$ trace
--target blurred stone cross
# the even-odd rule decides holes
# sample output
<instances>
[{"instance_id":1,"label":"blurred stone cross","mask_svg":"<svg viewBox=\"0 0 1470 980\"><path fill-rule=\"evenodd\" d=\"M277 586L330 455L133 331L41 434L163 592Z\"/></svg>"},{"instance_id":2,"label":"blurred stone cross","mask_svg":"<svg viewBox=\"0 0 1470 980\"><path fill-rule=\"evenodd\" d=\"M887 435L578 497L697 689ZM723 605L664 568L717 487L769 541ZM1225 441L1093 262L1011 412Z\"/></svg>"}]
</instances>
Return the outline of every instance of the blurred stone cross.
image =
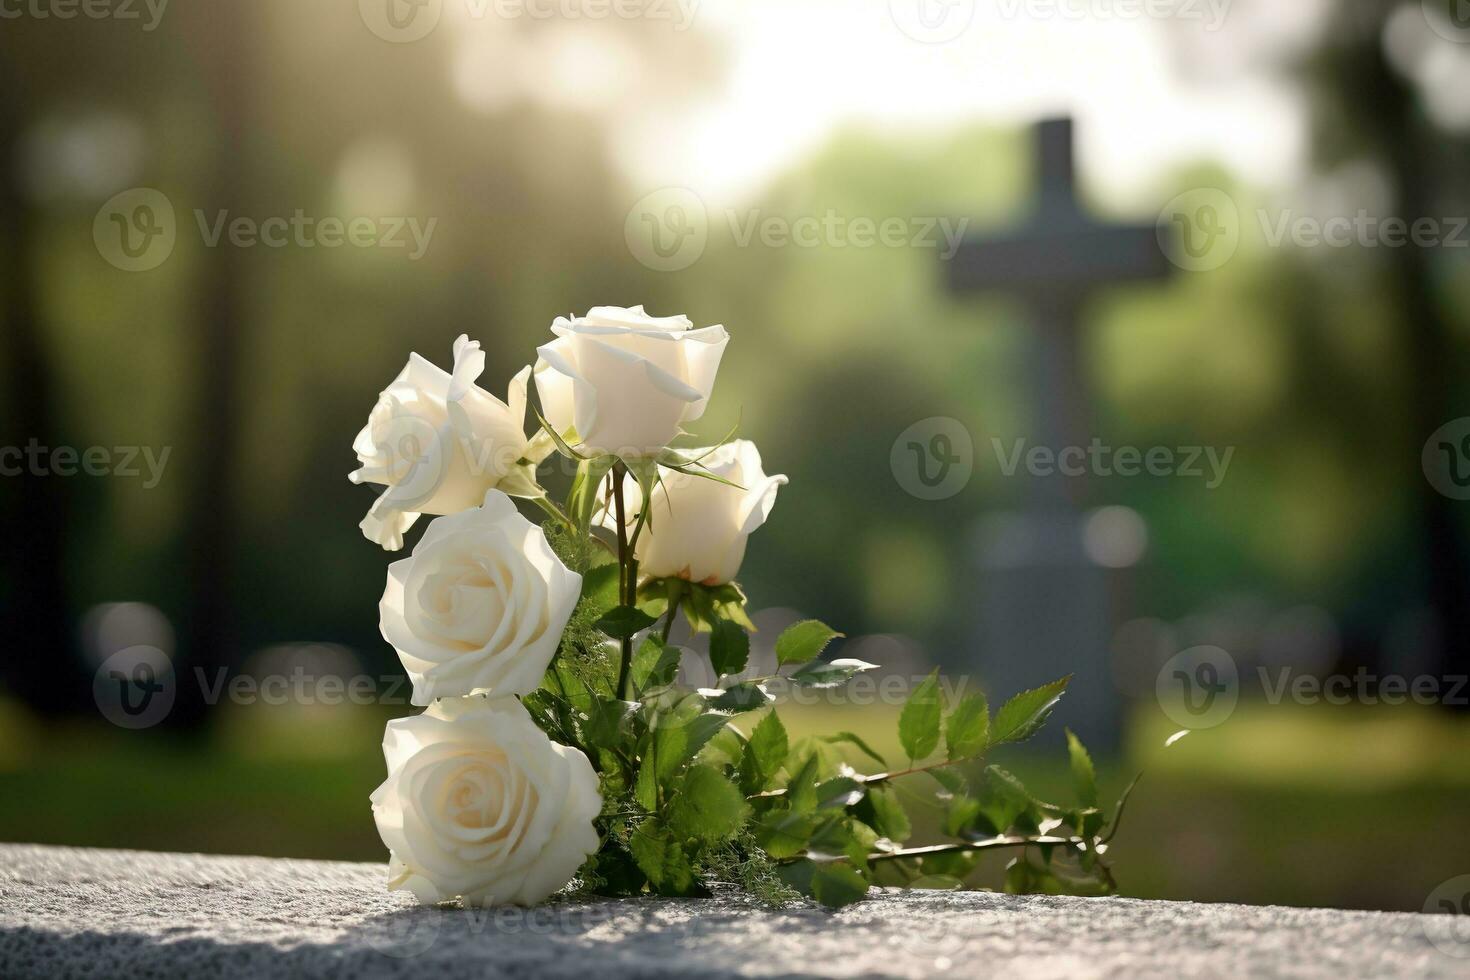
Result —
<instances>
[{"instance_id":1,"label":"blurred stone cross","mask_svg":"<svg viewBox=\"0 0 1470 980\"><path fill-rule=\"evenodd\" d=\"M982 460L1000 471L1026 481L1022 510L994 515L981 524L977 536L981 588L977 642L982 681L995 693L1023 690L1073 672L1077 677L1057 717L1097 750L1116 749L1121 731L1121 701L1109 664L1109 650L1124 584L1118 572L1135 542L1108 538L1143 538L1143 525L1117 509L1084 515L1088 478L1057 473L1027 475L1031 468L1014 438L976 448ZM949 289L958 294L992 291L1009 293L1022 299L1035 335L1030 358L1031 423L1023 443L1026 453L1039 446L1055 455L1070 447L1089 447L1093 437L1079 338L1087 302L1094 292L1117 283L1165 281L1173 268L1161 245L1157 226L1104 224L1091 217L1077 202L1071 119L1054 119L1037 125L1039 201L1029 223L1006 235L965 241L949 265Z\"/></svg>"}]
</instances>

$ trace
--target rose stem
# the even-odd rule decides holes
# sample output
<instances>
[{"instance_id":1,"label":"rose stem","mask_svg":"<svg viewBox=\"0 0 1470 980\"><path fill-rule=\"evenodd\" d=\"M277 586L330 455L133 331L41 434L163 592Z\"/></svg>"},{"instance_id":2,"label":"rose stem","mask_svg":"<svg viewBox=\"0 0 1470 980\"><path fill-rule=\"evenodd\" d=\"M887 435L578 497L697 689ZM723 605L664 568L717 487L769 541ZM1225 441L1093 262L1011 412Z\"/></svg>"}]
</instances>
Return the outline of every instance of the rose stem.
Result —
<instances>
[{"instance_id":1,"label":"rose stem","mask_svg":"<svg viewBox=\"0 0 1470 980\"><path fill-rule=\"evenodd\" d=\"M615 506L620 580L619 584L620 602L629 606L636 605L630 591L631 556L628 544L624 497L624 477L627 470L621 462L616 462L612 469L613 493ZM617 689L619 698L628 700L627 686L629 679L632 656L632 636L626 636L620 639L621 653Z\"/></svg>"}]
</instances>

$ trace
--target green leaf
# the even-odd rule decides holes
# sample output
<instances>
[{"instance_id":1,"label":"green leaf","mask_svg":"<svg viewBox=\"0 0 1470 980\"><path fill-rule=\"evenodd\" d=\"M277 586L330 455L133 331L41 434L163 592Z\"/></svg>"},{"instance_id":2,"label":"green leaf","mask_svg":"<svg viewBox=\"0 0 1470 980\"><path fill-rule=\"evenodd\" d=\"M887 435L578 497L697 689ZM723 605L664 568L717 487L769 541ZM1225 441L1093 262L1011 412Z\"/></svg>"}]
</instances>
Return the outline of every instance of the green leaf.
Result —
<instances>
[{"instance_id":1,"label":"green leaf","mask_svg":"<svg viewBox=\"0 0 1470 980\"><path fill-rule=\"evenodd\" d=\"M731 621L722 619L714 622L710 643L709 653L711 663L717 676L725 676L738 674L745 669L748 659L750 644L749 636L742 627Z\"/></svg>"},{"instance_id":2,"label":"green leaf","mask_svg":"<svg viewBox=\"0 0 1470 980\"><path fill-rule=\"evenodd\" d=\"M760 818L755 828L755 835L758 843L768 856L776 860L784 860L804 853L816 825L816 817L809 813L793 813L788 809L783 808L773 810Z\"/></svg>"},{"instance_id":3,"label":"green leaf","mask_svg":"<svg viewBox=\"0 0 1470 980\"><path fill-rule=\"evenodd\" d=\"M1004 828L998 828L991 824L990 819L983 813L980 801L966 796L956 796L950 801L945 814L944 832L949 836L967 838L975 834L977 829L981 831L980 836L991 836L1001 833Z\"/></svg>"},{"instance_id":4,"label":"green leaf","mask_svg":"<svg viewBox=\"0 0 1470 980\"><path fill-rule=\"evenodd\" d=\"M634 798L643 809L651 812L657 809L658 801L658 774L654 759L645 758L640 763L637 773L634 789Z\"/></svg>"},{"instance_id":5,"label":"green leaf","mask_svg":"<svg viewBox=\"0 0 1470 980\"><path fill-rule=\"evenodd\" d=\"M845 683L859 672L875 669L877 665L854 659L840 659L827 663L814 661L806 664L791 675L790 680L799 686L817 689L831 688Z\"/></svg>"},{"instance_id":6,"label":"green leaf","mask_svg":"<svg viewBox=\"0 0 1470 980\"><path fill-rule=\"evenodd\" d=\"M865 794L862 782L850 776L836 776L819 784L816 789L816 793L819 809L847 808L861 801Z\"/></svg>"},{"instance_id":7,"label":"green leaf","mask_svg":"<svg viewBox=\"0 0 1470 980\"><path fill-rule=\"evenodd\" d=\"M937 746L940 734L941 710L938 687L938 672L936 668L912 693L901 711L899 723L899 739L910 760L919 761L930 755Z\"/></svg>"},{"instance_id":8,"label":"green leaf","mask_svg":"<svg viewBox=\"0 0 1470 980\"><path fill-rule=\"evenodd\" d=\"M760 792L769 787L775 776L786 759L789 747L787 732L775 711L771 711L755 727L742 752L740 766L742 788L747 795Z\"/></svg>"},{"instance_id":9,"label":"green leaf","mask_svg":"<svg viewBox=\"0 0 1470 980\"><path fill-rule=\"evenodd\" d=\"M861 900L867 894L868 882L857 871L845 864L837 863L816 864L811 881L812 895L825 906L832 908L841 908Z\"/></svg>"},{"instance_id":10,"label":"green leaf","mask_svg":"<svg viewBox=\"0 0 1470 980\"><path fill-rule=\"evenodd\" d=\"M623 639L630 638L640 631L652 625L657 621L645 612L633 606L620 605L615 607L595 622L598 629L615 639Z\"/></svg>"},{"instance_id":11,"label":"green leaf","mask_svg":"<svg viewBox=\"0 0 1470 980\"><path fill-rule=\"evenodd\" d=\"M864 740L854 733L844 731L828 736L822 736L823 740L829 743L847 743L855 746L858 750L884 768L888 768L888 764L883 757L871 748Z\"/></svg>"},{"instance_id":12,"label":"green leaf","mask_svg":"<svg viewBox=\"0 0 1470 980\"><path fill-rule=\"evenodd\" d=\"M698 716L687 725L684 745L681 753L680 764L692 760L707 743L728 726L730 720L728 715L718 712L708 712Z\"/></svg>"},{"instance_id":13,"label":"green leaf","mask_svg":"<svg viewBox=\"0 0 1470 980\"><path fill-rule=\"evenodd\" d=\"M634 653L630 672L635 691L642 691L648 688L665 686L672 683L676 675L681 653L678 647L664 646L655 636L647 636Z\"/></svg>"},{"instance_id":14,"label":"green leaf","mask_svg":"<svg viewBox=\"0 0 1470 980\"><path fill-rule=\"evenodd\" d=\"M1066 732L1072 774L1079 801L1084 807L1092 808L1098 806L1099 798L1094 765L1085 747L1069 728Z\"/></svg>"},{"instance_id":15,"label":"green leaf","mask_svg":"<svg viewBox=\"0 0 1470 980\"><path fill-rule=\"evenodd\" d=\"M895 842L903 842L911 836L912 830L910 821L904 807L891 787L879 785L869 788L868 796L872 810L872 825L881 835Z\"/></svg>"},{"instance_id":16,"label":"green leaf","mask_svg":"<svg viewBox=\"0 0 1470 980\"><path fill-rule=\"evenodd\" d=\"M623 724L631 712L636 709L637 704L617 700L597 698L589 706L588 717L582 728L587 744L595 747L608 748L615 748L623 742Z\"/></svg>"},{"instance_id":17,"label":"green leaf","mask_svg":"<svg viewBox=\"0 0 1470 980\"><path fill-rule=\"evenodd\" d=\"M945 791L953 795L962 795L968 791L968 781L964 774L953 768L937 768L929 770L928 775L941 785Z\"/></svg>"},{"instance_id":18,"label":"green leaf","mask_svg":"<svg viewBox=\"0 0 1470 980\"><path fill-rule=\"evenodd\" d=\"M793 625L787 629L778 637L775 648L778 664L803 663L813 660L821 653L832 639L843 635L817 620L806 620Z\"/></svg>"},{"instance_id":19,"label":"green leaf","mask_svg":"<svg viewBox=\"0 0 1470 980\"><path fill-rule=\"evenodd\" d=\"M1071 680L1071 675L1039 688L1019 694L1007 701L998 712L992 725L989 742L993 745L1027 740L1039 730Z\"/></svg>"},{"instance_id":20,"label":"green leaf","mask_svg":"<svg viewBox=\"0 0 1470 980\"><path fill-rule=\"evenodd\" d=\"M988 703L982 692L965 697L948 717L945 724L945 738L948 758L952 761L970 758L980 754L987 744L989 724Z\"/></svg>"},{"instance_id":21,"label":"green leaf","mask_svg":"<svg viewBox=\"0 0 1470 980\"><path fill-rule=\"evenodd\" d=\"M670 807L670 826L678 837L695 837L707 843L715 843L729 838L741 829L748 814L748 807L739 789L714 768L696 765L687 771Z\"/></svg>"},{"instance_id":22,"label":"green leaf","mask_svg":"<svg viewBox=\"0 0 1470 980\"><path fill-rule=\"evenodd\" d=\"M619 568L616 562L589 568L583 575L581 597L595 613L594 619L599 619L619 604L618 590L619 582Z\"/></svg>"},{"instance_id":23,"label":"green leaf","mask_svg":"<svg viewBox=\"0 0 1470 980\"><path fill-rule=\"evenodd\" d=\"M710 705L719 710L733 712L742 712L764 707L772 702L773 698L760 683L751 681L734 685L713 698Z\"/></svg>"},{"instance_id":24,"label":"green leaf","mask_svg":"<svg viewBox=\"0 0 1470 980\"><path fill-rule=\"evenodd\" d=\"M819 761L815 753L807 756L803 764L788 781L786 787L786 798L793 813L801 813L814 809L817 803L816 790Z\"/></svg>"},{"instance_id":25,"label":"green leaf","mask_svg":"<svg viewBox=\"0 0 1470 980\"><path fill-rule=\"evenodd\" d=\"M655 818L643 822L631 836L630 850L639 868L660 891L667 894L679 894L688 890L693 885L693 874L687 857L679 843L672 838L667 829Z\"/></svg>"}]
</instances>

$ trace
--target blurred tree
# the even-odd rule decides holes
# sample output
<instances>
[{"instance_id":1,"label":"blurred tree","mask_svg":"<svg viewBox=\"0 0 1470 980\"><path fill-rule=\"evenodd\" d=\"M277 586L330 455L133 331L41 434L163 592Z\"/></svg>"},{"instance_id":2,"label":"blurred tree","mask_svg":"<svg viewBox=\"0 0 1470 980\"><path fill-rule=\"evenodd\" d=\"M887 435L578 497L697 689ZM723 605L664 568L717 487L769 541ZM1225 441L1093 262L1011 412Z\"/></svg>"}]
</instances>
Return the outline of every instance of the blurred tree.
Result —
<instances>
[{"instance_id":1,"label":"blurred tree","mask_svg":"<svg viewBox=\"0 0 1470 980\"><path fill-rule=\"evenodd\" d=\"M1444 207L1463 206L1465 139L1436 126L1425 114L1423 97L1401 66L1391 63L1387 32L1394 16L1429 17L1430 9L1393 0L1351 0L1340 3L1327 18L1321 45L1301 65L1307 90L1313 99L1314 146L1317 163L1326 169L1366 157L1387 177L1396 214L1409 222L1455 212ZM1436 270L1436 250L1411 243L1386 250L1383 282L1408 355L1400 388L1409 408L1408 429L1394 457L1407 473L1419 473L1422 441L1451 419L1470 413L1454 383L1462 363L1449 301ZM1427 603L1434 612L1437 671L1442 676L1470 674L1470 559L1465 524L1454 501L1435 490L1427 479L1414 481Z\"/></svg>"},{"instance_id":2,"label":"blurred tree","mask_svg":"<svg viewBox=\"0 0 1470 980\"><path fill-rule=\"evenodd\" d=\"M65 575L67 483L26 472L28 464L6 459L5 466L19 466L21 472L0 477L5 512L14 516L7 524L3 585L0 589L0 620L7 628L6 650L0 668L9 687L33 708L47 715L78 708L89 700L89 683L75 653ZM0 444L9 453L34 445L48 449L62 444L56 417L52 370L44 337L36 255L37 209L25 191L23 139L34 110L27 60L0 57L0 253L6 257L0 275L0 390L4 396Z\"/></svg>"}]
</instances>

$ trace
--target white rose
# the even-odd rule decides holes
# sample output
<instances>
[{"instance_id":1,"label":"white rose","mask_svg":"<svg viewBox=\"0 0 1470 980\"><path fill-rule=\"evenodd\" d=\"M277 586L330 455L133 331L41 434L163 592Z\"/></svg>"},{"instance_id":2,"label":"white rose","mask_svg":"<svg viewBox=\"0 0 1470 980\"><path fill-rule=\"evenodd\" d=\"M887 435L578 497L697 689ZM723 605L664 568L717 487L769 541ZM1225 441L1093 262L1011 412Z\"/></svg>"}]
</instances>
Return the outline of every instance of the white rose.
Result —
<instances>
[{"instance_id":1,"label":"white rose","mask_svg":"<svg viewBox=\"0 0 1470 980\"><path fill-rule=\"evenodd\" d=\"M403 535L421 514L452 514L476 506L488 491L514 472L517 462L530 452L524 428L529 367L512 379L505 403L474 385L484 369L485 357L479 344L462 335L455 341L453 374L446 372L414 353L401 373L383 392L353 446L362 466L349 477L355 483L371 482L387 486L360 525L366 537L390 551L403 548Z\"/></svg>"},{"instance_id":2,"label":"white rose","mask_svg":"<svg viewBox=\"0 0 1470 980\"><path fill-rule=\"evenodd\" d=\"M483 506L432 521L409 557L391 564L380 608L381 635L395 648L413 683L413 704L425 705L435 698L465 696L477 693L527 694L538 688L580 594L581 576L567 568L553 553L541 528L522 517L506 494L494 489L485 494Z\"/></svg>"},{"instance_id":3,"label":"white rose","mask_svg":"<svg viewBox=\"0 0 1470 980\"><path fill-rule=\"evenodd\" d=\"M390 852L389 889L407 889L425 904L459 897L472 906L537 903L563 887L600 843L593 821L602 808L597 776L583 752L553 742L534 723L526 709L515 698L439 700L420 715L389 721L383 738L388 777L371 795L372 807L380 835Z\"/></svg>"},{"instance_id":4,"label":"white rose","mask_svg":"<svg viewBox=\"0 0 1470 980\"><path fill-rule=\"evenodd\" d=\"M579 319L558 318L551 327L558 339L539 348L534 377L547 420L562 435L574 427L579 447L592 454L613 453L622 456L657 455L681 430L681 424L700 418L705 409L729 335L718 325L695 330L687 316L654 318L638 308L598 307Z\"/></svg>"},{"instance_id":5,"label":"white rose","mask_svg":"<svg viewBox=\"0 0 1470 980\"><path fill-rule=\"evenodd\" d=\"M660 467L660 481L653 490L649 520L640 535L635 551L641 573L654 577L675 577L712 586L732 581L740 569L749 535L765 523L775 502L778 488L788 482L784 475L766 476L757 448L749 440L737 440L710 451L698 449L684 451L691 459L703 456L699 465L739 487ZM630 525L642 504L637 482L630 476L625 479L625 500L631 501L626 510ZM615 518L605 514L604 522L616 526Z\"/></svg>"}]
</instances>

